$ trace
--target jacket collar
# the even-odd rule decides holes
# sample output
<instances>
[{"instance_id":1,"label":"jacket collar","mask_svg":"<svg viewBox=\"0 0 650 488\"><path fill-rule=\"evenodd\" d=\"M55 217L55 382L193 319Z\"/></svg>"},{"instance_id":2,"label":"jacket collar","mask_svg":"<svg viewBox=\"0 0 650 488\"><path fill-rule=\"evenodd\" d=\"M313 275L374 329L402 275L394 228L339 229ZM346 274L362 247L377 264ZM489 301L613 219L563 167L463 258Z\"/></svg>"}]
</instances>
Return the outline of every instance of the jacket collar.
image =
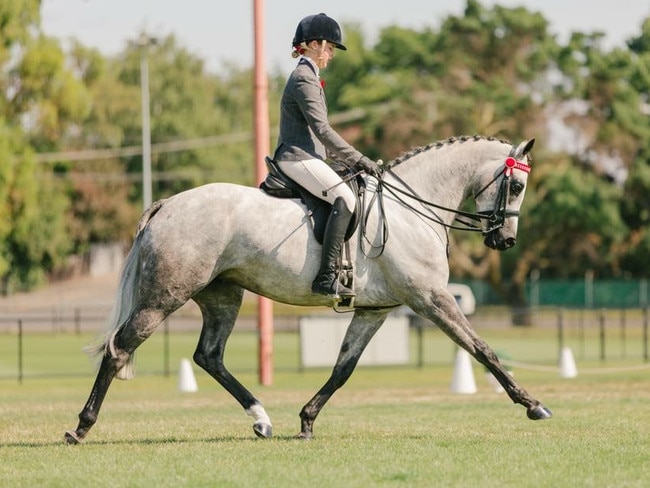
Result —
<instances>
[{"instance_id":1,"label":"jacket collar","mask_svg":"<svg viewBox=\"0 0 650 488\"><path fill-rule=\"evenodd\" d=\"M315 62L310 58L306 56L301 56L300 60L299 60L298 64L304 64L309 66L317 77L319 77L319 69Z\"/></svg>"}]
</instances>

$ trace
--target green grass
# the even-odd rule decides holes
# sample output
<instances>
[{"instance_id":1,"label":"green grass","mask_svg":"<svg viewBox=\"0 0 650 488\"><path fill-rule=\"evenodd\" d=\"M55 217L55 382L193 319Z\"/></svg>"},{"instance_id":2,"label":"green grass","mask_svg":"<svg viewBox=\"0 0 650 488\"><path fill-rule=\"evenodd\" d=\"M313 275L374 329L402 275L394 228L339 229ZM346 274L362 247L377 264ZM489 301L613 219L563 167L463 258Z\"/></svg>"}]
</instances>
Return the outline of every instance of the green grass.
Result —
<instances>
[{"instance_id":1,"label":"green grass","mask_svg":"<svg viewBox=\"0 0 650 488\"><path fill-rule=\"evenodd\" d=\"M308 442L292 439L299 429L298 411L325 378L325 372L281 373L273 387L256 387L254 375L241 376L261 398L274 422L274 440L255 439L249 419L230 396L205 377L200 377L198 394L177 393L174 380L150 376L113 384L99 420L82 446L65 446L62 432L76 425L76 416L90 388L90 382L77 377L66 381L32 380L20 386L1 383L0 430L0 483L4 486L234 486L278 487L283 486L475 486L479 483L490 486L645 487L650 473L650 417L647 373L628 375L624 380L592 377L564 381L521 373L520 381L555 411L553 420L534 422L526 419L523 407L512 405L503 394L493 393L478 376L479 394L458 396L448 393L449 368L431 367L420 370L361 368L325 408L315 425L316 438Z\"/></svg>"},{"instance_id":2,"label":"green grass","mask_svg":"<svg viewBox=\"0 0 650 488\"><path fill-rule=\"evenodd\" d=\"M234 334L226 357L237 377L261 399L274 423L274 439L255 439L251 421L232 397L195 366L199 392L191 394L177 392L177 359L191 356L197 338L196 334L173 334L171 338L171 377L149 374L161 370L162 339L155 336L139 350L139 373L134 380L112 384L98 422L81 446L67 446L63 441L64 431L76 427L76 417L87 397L93 381L91 365L79 350L90 338L67 335L30 335L24 339L31 374L20 384L10 376L0 381L0 486L14 487L181 487L395 487L646 487L650 478L650 369L613 373L601 370L641 363L639 357L602 363L591 356L578 364L579 378L565 380L552 373L515 368L515 379L554 412L553 420L533 422L526 418L524 407L512 404L504 394L492 391L477 364L474 368L479 393L472 395L454 395L449 392L452 369L453 346L435 330L426 333L424 366L359 368L322 411L315 424L315 439L303 442L293 438L300 428L298 412L329 376L329 369L298 371L296 334L276 334L274 384L268 388L257 385L254 334ZM486 331L482 334L495 349L505 349L515 360L535 359L551 365L558 351L552 332L527 329ZM14 335L0 336L0 373L13 371L7 354L13 354ZM40 377L47 371L70 375L65 377Z\"/></svg>"}]
</instances>

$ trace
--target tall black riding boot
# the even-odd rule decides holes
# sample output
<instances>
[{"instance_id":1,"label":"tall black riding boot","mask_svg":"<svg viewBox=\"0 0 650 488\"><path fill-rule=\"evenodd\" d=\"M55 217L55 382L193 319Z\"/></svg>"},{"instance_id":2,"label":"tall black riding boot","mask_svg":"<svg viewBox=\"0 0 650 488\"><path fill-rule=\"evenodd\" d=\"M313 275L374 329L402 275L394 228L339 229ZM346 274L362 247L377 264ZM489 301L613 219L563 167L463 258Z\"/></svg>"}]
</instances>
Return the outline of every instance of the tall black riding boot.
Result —
<instances>
[{"instance_id":1,"label":"tall black riding boot","mask_svg":"<svg viewBox=\"0 0 650 488\"><path fill-rule=\"evenodd\" d=\"M312 284L312 292L325 295L330 295L334 297L348 297L355 296L355 292L341 284L338 279L337 269L341 254L345 234L352 218L352 214L347 208L342 198L338 198L333 203L332 210L326 225L323 240L321 265L318 273Z\"/></svg>"}]
</instances>

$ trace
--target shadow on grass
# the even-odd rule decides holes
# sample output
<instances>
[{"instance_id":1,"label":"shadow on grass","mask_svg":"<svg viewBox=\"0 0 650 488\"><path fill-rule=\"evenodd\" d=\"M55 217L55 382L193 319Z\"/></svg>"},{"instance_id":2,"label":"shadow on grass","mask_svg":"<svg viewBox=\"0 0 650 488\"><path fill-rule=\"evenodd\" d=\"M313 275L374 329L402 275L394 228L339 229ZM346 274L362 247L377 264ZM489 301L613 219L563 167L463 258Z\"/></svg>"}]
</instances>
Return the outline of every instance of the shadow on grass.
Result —
<instances>
[{"instance_id":1,"label":"shadow on grass","mask_svg":"<svg viewBox=\"0 0 650 488\"><path fill-rule=\"evenodd\" d=\"M0 448L33 448L54 447L64 445L69 445L72 449L76 446L102 446L125 445L152 445L205 443L212 444L238 442L278 442L286 442L290 441L301 442L309 441L295 436L286 436L275 436L270 439L264 439L252 436L232 436L201 438L189 438L173 437L153 439L111 440L84 441L76 445L67 444L65 440L45 442L14 442L0 443Z\"/></svg>"}]
</instances>

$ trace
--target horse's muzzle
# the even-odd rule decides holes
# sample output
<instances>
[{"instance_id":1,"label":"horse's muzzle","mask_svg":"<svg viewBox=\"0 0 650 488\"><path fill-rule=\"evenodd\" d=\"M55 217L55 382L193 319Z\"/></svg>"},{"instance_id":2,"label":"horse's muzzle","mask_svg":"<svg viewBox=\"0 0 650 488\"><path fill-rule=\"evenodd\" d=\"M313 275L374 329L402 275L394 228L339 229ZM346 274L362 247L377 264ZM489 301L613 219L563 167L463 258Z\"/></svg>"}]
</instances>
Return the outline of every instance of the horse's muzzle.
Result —
<instances>
[{"instance_id":1,"label":"horse's muzzle","mask_svg":"<svg viewBox=\"0 0 650 488\"><path fill-rule=\"evenodd\" d=\"M512 247L516 245L516 237L504 237L499 230L501 229L497 229L487 234L484 240L484 244L489 248L498 250L503 251Z\"/></svg>"}]
</instances>

